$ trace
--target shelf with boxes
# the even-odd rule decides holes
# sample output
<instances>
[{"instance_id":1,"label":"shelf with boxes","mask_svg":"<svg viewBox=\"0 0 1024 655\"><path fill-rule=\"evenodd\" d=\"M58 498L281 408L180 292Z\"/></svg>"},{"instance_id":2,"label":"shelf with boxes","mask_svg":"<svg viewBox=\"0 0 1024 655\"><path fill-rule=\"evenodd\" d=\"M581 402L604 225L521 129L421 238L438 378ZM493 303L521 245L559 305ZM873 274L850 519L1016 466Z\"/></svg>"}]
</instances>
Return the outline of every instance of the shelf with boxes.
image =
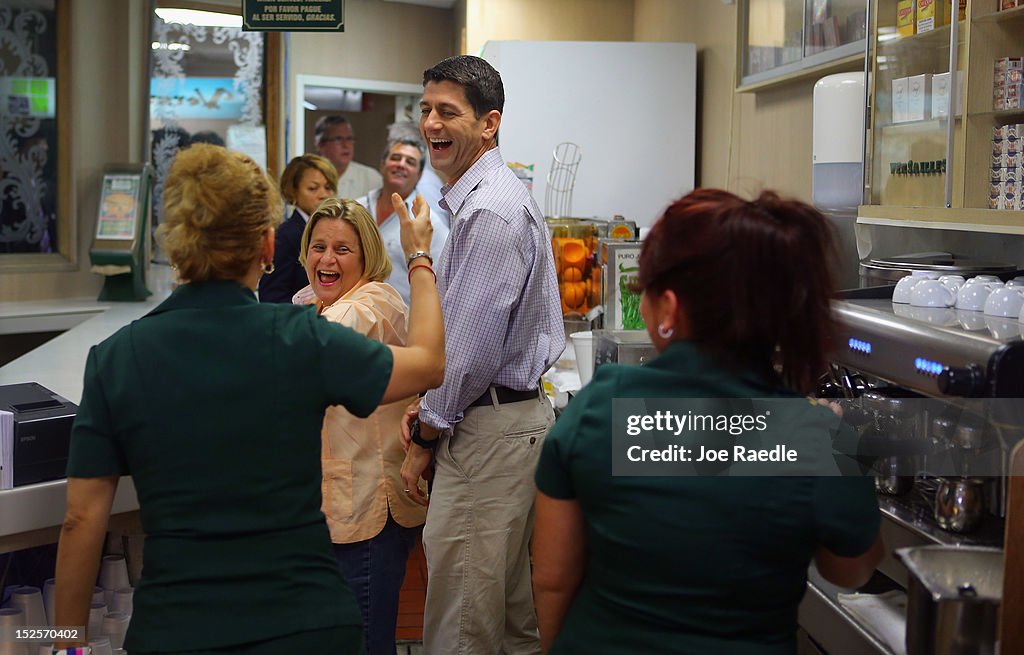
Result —
<instances>
[{"instance_id":1,"label":"shelf with boxes","mask_svg":"<svg viewBox=\"0 0 1024 655\"><path fill-rule=\"evenodd\" d=\"M873 80L869 105L869 138L866 143L867 179L865 202L859 210L859 222L866 223L1021 234L1024 230L1024 212L1016 198L1020 177L1015 149L1010 148L1007 160L993 158L997 147L1002 158L1004 126L1024 124L1024 110L1019 103L1024 94L1024 67L1017 69L1024 56L1024 6L1003 8L1000 0L959 2L960 20L953 24L952 2L918 0L908 14L905 0L875 0L868 53ZM922 8L933 14L923 16L931 22L922 21ZM945 159L945 167L934 165Z\"/></svg>"}]
</instances>

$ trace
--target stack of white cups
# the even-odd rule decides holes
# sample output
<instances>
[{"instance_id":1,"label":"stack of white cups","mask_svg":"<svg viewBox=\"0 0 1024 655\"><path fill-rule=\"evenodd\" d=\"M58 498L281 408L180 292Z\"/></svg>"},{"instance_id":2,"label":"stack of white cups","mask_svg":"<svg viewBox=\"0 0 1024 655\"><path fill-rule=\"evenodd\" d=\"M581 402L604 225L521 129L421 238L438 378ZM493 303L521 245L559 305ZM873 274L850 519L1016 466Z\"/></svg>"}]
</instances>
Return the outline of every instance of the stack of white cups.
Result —
<instances>
[{"instance_id":1,"label":"stack of white cups","mask_svg":"<svg viewBox=\"0 0 1024 655\"><path fill-rule=\"evenodd\" d=\"M20 608L8 607L0 608L0 632L7 634L12 634L15 628L26 626L24 613ZM27 644L23 642L17 642L6 640L0 641L0 655L30 655Z\"/></svg>"},{"instance_id":2,"label":"stack of white cups","mask_svg":"<svg viewBox=\"0 0 1024 655\"><path fill-rule=\"evenodd\" d=\"M126 614L130 617L133 612L133 597L134 589L130 586L114 590L109 608L113 612L121 612Z\"/></svg>"},{"instance_id":3,"label":"stack of white cups","mask_svg":"<svg viewBox=\"0 0 1024 655\"><path fill-rule=\"evenodd\" d=\"M92 655L112 655L112 651L111 640L107 635L90 637L88 644L92 649Z\"/></svg>"},{"instance_id":4,"label":"stack of white cups","mask_svg":"<svg viewBox=\"0 0 1024 655\"><path fill-rule=\"evenodd\" d=\"M38 587L27 586L17 586L10 589L10 597L6 606L21 609L23 613L26 626L47 626L47 621L41 591Z\"/></svg>"},{"instance_id":5,"label":"stack of white cups","mask_svg":"<svg viewBox=\"0 0 1024 655\"><path fill-rule=\"evenodd\" d=\"M102 629L102 634L106 635L110 640L110 644L112 648L122 648L125 636L130 620L130 616L123 612L109 612L103 616Z\"/></svg>"},{"instance_id":6,"label":"stack of white cups","mask_svg":"<svg viewBox=\"0 0 1024 655\"><path fill-rule=\"evenodd\" d=\"M105 593L105 602L109 607L112 602L112 598L115 590L131 586L128 575L127 565L124 556L120 555L110 555L103 557L99 574L99 583Z\"/></svg>"},{"instance_id":7,"label":"stack of white cups","mask_svg":"<svg viewBox=\"0 0 1024 655\"><path fill-rule=\"evenodd\" d=\"M47 625L55 626L55 579L51 578L44 581L42 592L45 614L46 612Z\"/></svg>"},{"instance_id":8,"label":"stack of white cups","mask_svg":"<svg viewBox=\"0 0 1024 655\"><path fill-rule=\"evenodd\" d=\"M90 605L89 622L87 632L90 637L97 636L103 634L103 621L104 617L107 612L107 608L106 604L102 602L98 602L94 600Z\"/></svg>"}]
</instances>

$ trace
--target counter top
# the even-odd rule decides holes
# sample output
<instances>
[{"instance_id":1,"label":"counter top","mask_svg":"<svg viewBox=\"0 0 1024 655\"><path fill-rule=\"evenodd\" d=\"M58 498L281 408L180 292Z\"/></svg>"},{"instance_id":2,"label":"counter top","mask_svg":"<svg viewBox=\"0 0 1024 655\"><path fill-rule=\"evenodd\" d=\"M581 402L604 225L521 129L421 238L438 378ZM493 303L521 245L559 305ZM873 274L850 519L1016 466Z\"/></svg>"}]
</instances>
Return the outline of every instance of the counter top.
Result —
<instances>
[{"instance_id":1,"label":"counter top","mask_svg":"<svg viewBox=\"0 0 1024 655\"><path fill-rule=\"evenodd\" d=\"M53 339L0 368L0 385L34 382L77 404L81 401L84 370L89 349L132 321L148 313L171 293L173 275L169 267L153 265L147 276L147 283L153 295L144 302L99 302L94 299L81 298L6 304L0 312L0 324L19 325L19 331L33 332L33 322L43 321L50 330L55 316L77 316L77 324ZM18 546L17 540L6 540L11 536L58 526L62 523L65 511L66 480L57 480L0 492L0 553ZM120 481L111 514L128 512L138 509L136 493L130 477L123 477Z\"/></svg>"}]
</instances>

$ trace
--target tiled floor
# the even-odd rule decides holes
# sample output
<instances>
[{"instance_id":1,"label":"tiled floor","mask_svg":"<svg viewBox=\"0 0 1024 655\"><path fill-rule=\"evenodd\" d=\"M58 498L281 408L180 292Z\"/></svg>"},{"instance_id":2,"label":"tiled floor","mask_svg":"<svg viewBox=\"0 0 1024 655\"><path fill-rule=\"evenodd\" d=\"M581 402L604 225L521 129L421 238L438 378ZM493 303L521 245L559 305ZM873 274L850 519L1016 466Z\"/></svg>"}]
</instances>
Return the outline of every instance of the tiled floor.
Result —
<instances>
[{"instance_id":1,"label":"tiled floor","mask_svg":"<svg viewBox=\"0 0 1024 655\"><path fill-rule=\"evenodd\" d=\"M400 593L399 610L396 635L399 655L420 655L422 651L421 643L422 639L424 601L426 593L427 571L425 559L420 541L418 539L408 562L405 580Z\"/></svg>"}]
</instances>

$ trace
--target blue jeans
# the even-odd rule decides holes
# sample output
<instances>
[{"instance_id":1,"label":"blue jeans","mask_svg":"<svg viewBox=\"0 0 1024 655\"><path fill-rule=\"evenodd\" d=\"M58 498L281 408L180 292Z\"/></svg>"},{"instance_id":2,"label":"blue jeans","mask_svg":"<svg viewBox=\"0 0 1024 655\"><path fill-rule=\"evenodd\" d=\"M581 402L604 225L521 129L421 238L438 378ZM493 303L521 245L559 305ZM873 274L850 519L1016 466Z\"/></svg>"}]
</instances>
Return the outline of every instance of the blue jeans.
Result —
<instances>
[{"instance_id":1,"label":"blue jeans","mask_svg":"<svg viewBox=\"0 0 1024 655\"><path fill-rule=\"evenodd\" d=\"M347 544L334 544L334 554L341 570L355 594L363 617L368 655L396 655L395 639L400 590L404 580L409 555L422 528L406 528L398 524L389 513L386 524L378 535L368 540Z\"/></svg>"}]
</instances>

